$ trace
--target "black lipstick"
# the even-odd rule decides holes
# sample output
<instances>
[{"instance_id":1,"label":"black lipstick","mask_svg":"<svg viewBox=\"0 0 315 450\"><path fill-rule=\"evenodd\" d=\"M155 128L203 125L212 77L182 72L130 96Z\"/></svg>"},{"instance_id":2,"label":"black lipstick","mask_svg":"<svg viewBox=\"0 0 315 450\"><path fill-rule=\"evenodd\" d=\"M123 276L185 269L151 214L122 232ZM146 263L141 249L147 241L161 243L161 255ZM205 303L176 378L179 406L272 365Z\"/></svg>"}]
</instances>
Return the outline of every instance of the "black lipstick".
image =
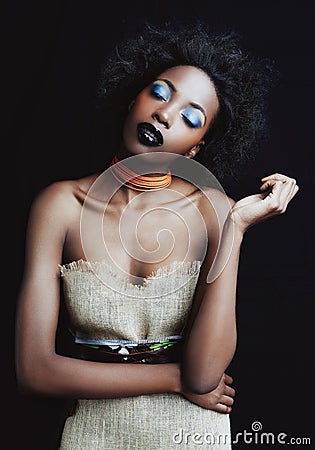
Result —
<instances>
[{"instance_id":1,"label":"black lipstick","mask_svg":"<svg viewBox=\"0 0 315 450\"><path fill-rule=\"evenodd\" d=\"M142 122L144 123L139 123L137 127L138 138L140 142L141 143L147 146L153 147L157 147L162 145L163 143L163 137L160 131L152 124L147 122Z\"/></svg>"}]
</instances>

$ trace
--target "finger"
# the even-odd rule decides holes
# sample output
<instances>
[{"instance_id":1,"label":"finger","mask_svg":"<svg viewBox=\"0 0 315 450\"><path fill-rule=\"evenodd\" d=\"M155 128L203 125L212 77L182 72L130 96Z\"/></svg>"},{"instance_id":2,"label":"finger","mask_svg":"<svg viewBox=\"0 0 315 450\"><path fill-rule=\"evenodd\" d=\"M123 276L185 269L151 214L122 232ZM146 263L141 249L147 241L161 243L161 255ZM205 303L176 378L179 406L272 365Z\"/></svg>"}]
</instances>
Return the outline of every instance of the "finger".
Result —
<instances>
[{"instance_id":1,"label":"finger","mask_svg":"<svg viewBox=\"0 0 315 450\"><path fill-rule=\"evenodd\" d=\"M232 407L227 405L221 404L223 403L217 403L213 409L214 410L221 413L226 414L227 414L231 413L232 409Z\"/></svg>"},{"instance_id":2,"label":"finger","mask_svg":"<svg viewBox=\"0 0 315 450\"><path fill-rule=\"evenodd\" d=\"M225 386L224 390L224 394L229 396L231 397L235 397L235 389L233 389L233 388L229 386Z\"/></svg>"},{"instance_id":3,"label":"finger","mask_svg":"<svg viewBox=\"0 0 315 450\"><path fill-rule=\"evenodd\" d=\"M223 378L225 383L228 384L232 384L234 380L233 379L231 376L225 373Z\"/></svg>"},{"instance_id":4,"label":"finger","mask_svg":"<svg viewBox=\"0 0 315 450\"><path fill-rule=\"evenodd\" d=\"M271 179L266 181L261 187L261 190L264 191L261 195L262 200L261 205L263 209L263 212L267 214L266 218L284 212L285 208L283 208L283 202L281 199L281 194L284 184L281 180L275 180Z\"/></svg>"},{"instance_id":5,"label":"finger","mask_svg":"<svg viewBox=\"0 0 315 450\"><path fill-rule=\"evenodd\" d=\"M228 406L232 406L234 403L234 399L231 397L226 395L222 395L220 398L220 403L224 404Z\"/></svg>"},{"instance_id":6,"label":"finger","mask_svg":"<svg viewBox=\"0 0 315 450\"><path fill-rule=\"evenodd\" d=\"M280 203L281 201L283 211L285 211L289 202L290 202L296 193L297 192L296 187L296 180L291 178L288 182L283 185L280 195Z\"/></svg>"},{"instance_id":7,"label":"finger","mask_svg":"<svg viewBox=\"0 0 315 450\"><path fill-rule=\"evenodd\" d=\"M283 179L275 179L271 178L264 181L260 188L261 191L265 191L269 189L272 189L278 182L278 186L282 188L282 191L286 190L286 192L293 190L293 188L296 184L296 180L291 178Z\"/></svg>"},{"instance_id":8,"label":"finger","mask_svg":"<svg viewBox=\"0 0 315 450\"><path fill-rule=\"evenodd\" d=\"M283 183L283 182L278 180L274 181L269 180L268 182L272 184L271 191L267 194L263 201L268 203L270 210L274 214L280 214L285 212L288 203L291 199L292 182Z\"/></svg>"},{"instance_id":9,"label":"finger","mask_svg":"<svg viewBox=\"0 0 315 450\"><path fill-rule=\"evenodd\" d=\"M272 175L265 177L261 179L262 182L261 191L264 191L268 189L272 188L272 186L276 181L280 181L284 184L282 192L284 192L288 195L290 199L294 196L297 191L294 189L296 185L296 181L294 178L290 177L280 174L277 173Z\"/></svg>"},{"instance_id":10,"label":"finger","mask_svg":"<svg viewBox=\"0 0 315 450\"><path fill-rule=\"evenodd\" d=\"M275 201L275 199L279 199L280 201L280 194L282 190L284 185L283 185L282 181L278 180L268 180L267 183L270 190L269 194L264 198L266 199L264 200L273 198Z\"/></svg>"},{"instance_id":11,"label":"finger","mask_svg":"<svg viewBox=\"0 0 315 450\"><path fill-rule=\"evenodd\" d=\"M299 190L299 186L297 184L294 188L293 196L295 196Z\"/></svg>"},{"instance_id":12,"label":"finger","mask_svg":"<svg viewBox=\"0 0 315 450\"><path fill-rule=\"evenodd\" d=\"M296 181L295 179L293 184L292 182L292 186L290 195L290 199L291 199L295 196L299 189L299 187L296 182Z\"/></svg>"},{"instance_id":13,"label":"finger","mask_svg":"<svg viewBox=\"0 0 315 450\"><path fill-rule=\"evenodd\" d=\"M262 178L261 181L264 184L261 186L261 190L265 190L271 186L270 184L271 182L280 181L284 184L290 184L291 186L296 184L296 180L293 178L286 176L285 175L276 173Z\"/></svg>"},{"instance_id":14,"label":"finger","mask_svg":"<svg viewBox=\"0 0 315 450\"><path fill-rule=\"evenodd\" d=\"M266 191L270 189L275 185L276 181L277 180L269 179L271 180L267 180L260 186L260 190L262 191ZM279 179L278 181L280 181Z\"/></svg>"},{"instance_id":15,"label":"finger","mask_svg":"<svg viewBox=\"0 0 315 450\"><path fill-rule=\"evenodd\" d=\"M285 175L279 173L275 173L268 176L262 178L261 181L263 182L267 180L272 180L281 181L285 182L291 179L291 178Z\"/></svg>"}]
</instances>

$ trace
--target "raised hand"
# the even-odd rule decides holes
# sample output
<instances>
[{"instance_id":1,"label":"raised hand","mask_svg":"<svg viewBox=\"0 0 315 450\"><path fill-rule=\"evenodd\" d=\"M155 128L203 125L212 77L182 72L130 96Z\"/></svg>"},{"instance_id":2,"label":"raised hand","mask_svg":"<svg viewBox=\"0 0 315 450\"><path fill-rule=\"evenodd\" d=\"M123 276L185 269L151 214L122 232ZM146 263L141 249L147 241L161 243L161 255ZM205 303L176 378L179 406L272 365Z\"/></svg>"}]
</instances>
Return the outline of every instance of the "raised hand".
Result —
<instances>
[{"instance_id":1,"label":"raised hand","mask_svg":"<svg viewBox=\"0 0 315 450\"><path fill-rule=\"evenodd\" d=\"M289 203L299 190L296 180L284 175L276 173L265 177L261 179L262 184L260 188L261 193L248 196L236 202L231 209L230 216L234 224L239 227L242 232L244 232L250 227L275 215L281 214L285 212Z\"/></svg>"},{"instance_id":2,"label":"raised hand","mask_svg":"<svg viewBox=\"0 0 315 450\"><path fill-rule=\"evenodd\" d=\"M232 410L232 406L234 402L235 390L230 386L233 382L233 378L225 373L224 372L218 385L214 390L209 393L200 395L187 392L183 390L182 394L185 398L203 408L216 411L220 413L227 414L231 413Z\"/></svg>"}]
</instances>

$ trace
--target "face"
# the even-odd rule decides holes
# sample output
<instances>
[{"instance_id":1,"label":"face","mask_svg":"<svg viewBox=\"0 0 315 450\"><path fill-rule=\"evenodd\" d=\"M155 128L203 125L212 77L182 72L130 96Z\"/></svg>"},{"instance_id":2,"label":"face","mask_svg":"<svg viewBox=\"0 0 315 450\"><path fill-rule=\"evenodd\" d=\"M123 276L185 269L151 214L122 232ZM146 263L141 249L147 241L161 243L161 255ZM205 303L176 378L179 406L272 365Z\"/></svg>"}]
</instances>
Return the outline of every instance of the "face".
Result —
<instances>
[{"instance_id":1,"label":"face","mask_svg":"<svg viewBox=\"0 0 315 450\"><path fill-rule=\"evenodd\" d=\"M148 86L138 94L125 122L123 133L124 147L121 151L127 155L134 155L157 151L173 153L193 157L198 150L198 145L202 140L216 114L219 104L213 83L204 71L192 66L175 66L162 73Z\"/></svg>"}]
</instances>

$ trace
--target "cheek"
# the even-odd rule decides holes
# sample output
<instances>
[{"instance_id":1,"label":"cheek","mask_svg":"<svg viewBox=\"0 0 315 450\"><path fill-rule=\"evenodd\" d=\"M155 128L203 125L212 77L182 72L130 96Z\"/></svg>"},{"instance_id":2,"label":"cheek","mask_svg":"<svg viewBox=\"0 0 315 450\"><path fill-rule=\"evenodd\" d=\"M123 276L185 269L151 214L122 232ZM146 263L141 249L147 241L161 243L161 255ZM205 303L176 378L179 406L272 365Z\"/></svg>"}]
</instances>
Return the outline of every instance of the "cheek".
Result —
<instances>
[{"instance_id":1,"label":"cheek","mask_svg":"<svg viewBox=\"0 0 315 450\"><path fill-rule=\"evenodd\" d=\"M170 133L168 141L178 148L187 150L191 148L197 144L201 141L206 131L205 129L197 129L189 128L184 122L180 116L178 120L174 123Z\"/></svg>"},{"instance_id":2,"label":"cheek","mask_svg":"<svg viewBox=\"0 0 315 450\"><path fill-rule=\"evenodd\" d=\"M144 104L143 100L138 97L140 96L138 96L135 101L134 103L129 110L125 120L124 127L125 130L130 129L130 128L135 126L138 122L143 120L144 112Z\"/></svg>"},{"instance_id":3,"label":"cheek","mask_svg":"<svg viewBox=\"0 0 315 450\"><path fill-rule=\"evenodd\" d=\"M135 99L134 105L133 106L130 112L134 114L135 115L139 115L147 113L150 109L152 101L146 92L142 91Z\"/></svg>"},{"instance_id":4,"label":"cheek","mask_svg":"<svg viewBox=\"0 0 315 450\"><path fill-rule=\"evenodd\" d=\"M193 147L199 142L199 140L188 138L187 137L184 133L179 133L181 134L174 134L171 136L165 141L164 150L183 155Z\"/></svg>"}]
</instances>

